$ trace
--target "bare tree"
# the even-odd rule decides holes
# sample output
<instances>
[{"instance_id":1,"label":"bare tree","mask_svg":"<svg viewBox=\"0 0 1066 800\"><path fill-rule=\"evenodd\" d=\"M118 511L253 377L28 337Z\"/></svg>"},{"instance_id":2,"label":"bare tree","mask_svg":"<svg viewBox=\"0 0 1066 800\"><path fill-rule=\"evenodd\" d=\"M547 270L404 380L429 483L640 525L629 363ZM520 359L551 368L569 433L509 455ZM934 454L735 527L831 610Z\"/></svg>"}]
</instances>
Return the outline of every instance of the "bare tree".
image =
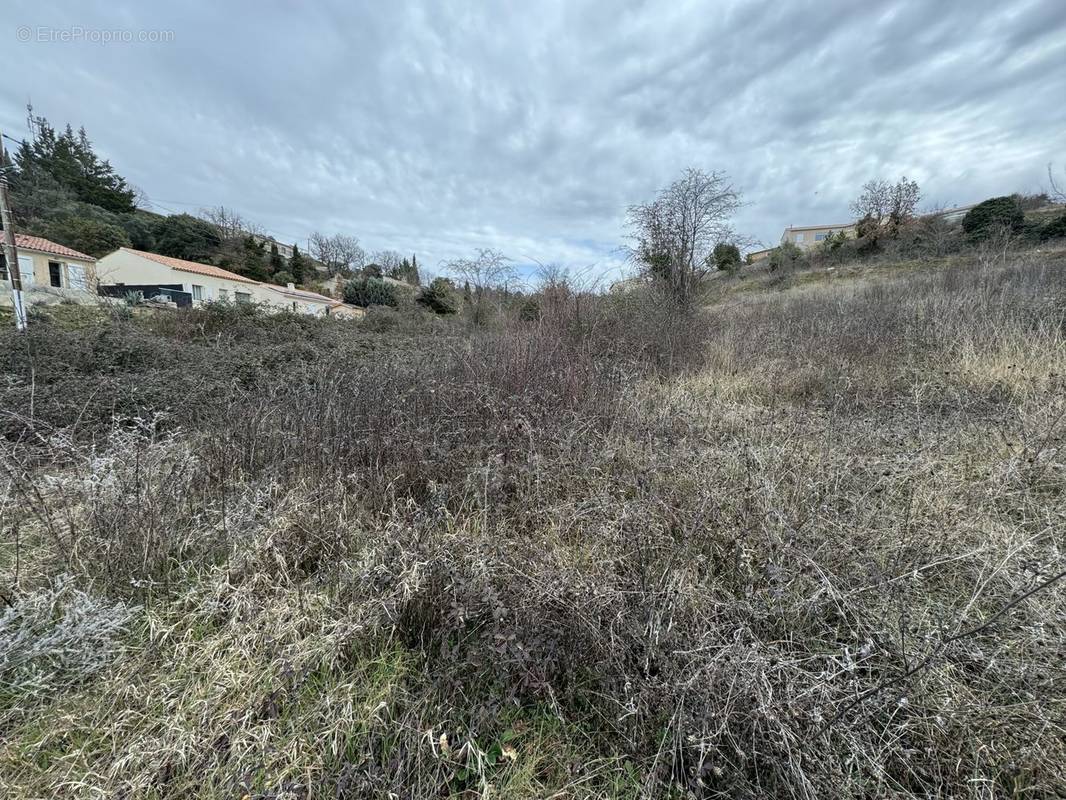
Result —
<instances>
[{"instance_id":1,"label":"bare tree","mask_svg":"<svg viewBox=\"0 0 1066 800\"><path fill-rule=\"evenodd\" d=\"M348 274L363 267L365 263L366 255L357 237L340 234L328 236L315 231L310 237L310 250L312 257L324 265L329 276L340 274Z\"/></svg>"},{"instance_id":2,"label":"bare tree","mask_svg":"<svg viewBox=\"0 0 1066 800\"><path fill-rule=\"evenodd\" d=\"M896 228L913 218L921 196L918 184L903 176L894 184L881 180L872 180L863 185L862 194L851 203L851 211L857 219L864 220L879 226L886 224Z\"/></svg>"},{"instance_id":3,"label":"bare tree","mask_svg":"<svg viewBox=\"0 0 1066 800\"><path fill-rule=\"evenodd\" d=\"M403 258L401 254L393 250L382 250L374 253L371 258L371 262L380 267L383 275L392 275L400 268Z\"/></svg>"},{"instance_id":4,"label":"bare tree","mask_svg":"<svg viewBox=\"0 0 1066 800\"><path fill-rule=\"evenodd\" d=\"M1047 169L1050 189L1049 190L1050 199L1054 202L1066 204L1066 188L1060 188L1059 184L1055 180L1051 163L1049 163Z\"/></svg>"},{"instance_id":5,"label":"bare tree","mask_svg":"<svg viewBox=\"0 0 1066 800\"><path fill-rule=\"evenodd\" d=\"M709 172L689 167L682 177L660 192L656 199L648 204L631 206L628 210L627 220L635 246L630 249L630 256L645 273L668 284L673 295L682 304L690 303L702 278L712 269L708 265L715 244L732 236L729 220L741 205L741 197L724 172Z\"/></svg>"},{"instance_id":6,"label":"bare tree","mask_svg":"<svg viewBox=\"0 0 1066 800\"><path fill-rule=\"evenodd\" d=\"M152 204L150 198L145 190L139 186L132 184L128 184L134 193L134 205L139 209L148 209Z\"/></svg>"},{"instance_id":7,"label":"bare tree","mask_svg":"<svg viewBox=\"0 0 1066 800\"><path fill-rule=\"evenodd\" d=\"M217 228L220 238L224 240L235 240L242 239L247 236L264 236L263 229L258 225L246 219L236 210L221 205L216 207L201 210L200 217Z\"/></svg>"},{"instance_id":8,"label":"bare tree","mask_svg":"<svg viewBox=\"0 0 1066 800\"><path fill-rule=\"evenodd\" d=\"M474 319L478 322L484 322L490 309L490 303L495 293L507 290L516 277L510 259L498 251L490 249L479 249L473 259L457 259L446 262L442 265L444 269L452 274L469 289Z\"/></svg>"}]
</instances>

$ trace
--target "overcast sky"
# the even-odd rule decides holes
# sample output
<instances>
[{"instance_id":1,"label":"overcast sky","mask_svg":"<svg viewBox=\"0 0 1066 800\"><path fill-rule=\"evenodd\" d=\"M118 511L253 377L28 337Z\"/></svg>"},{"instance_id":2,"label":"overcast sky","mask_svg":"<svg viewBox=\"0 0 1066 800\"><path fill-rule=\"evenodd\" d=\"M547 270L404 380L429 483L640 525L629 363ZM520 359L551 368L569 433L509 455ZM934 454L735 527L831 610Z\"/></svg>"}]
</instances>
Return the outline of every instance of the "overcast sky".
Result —
<instances>
[{"instance_id":1,"label":"overcast sky","mask_svg":"<svg viewBox=\"0 0 1066 800\"><path fill-rule=\"evenodd\" d=\"M923 204L964 204L998 194L1042 188L1047 162L1066 163L1066 0L667 2L528 0L521 2L283 2L52 2L4 0L0 124L8 135L25 136L25 101L54 124L84 125L100 151L161 210L188 211L219 204L236 208L282 240L304 242L311 230L356 234L367 249L413 250L425 266L491 246L518 260L617 270L626 205L646 200L688 165L727 171L747 202L735 227L769 244L777 241L784 225L846 222L849 201L869 178L913 177L923 188ZM100 31L126 31L134 42L62 41L63 37L101 37ZM162 31L169 42L139 42Z\"/></svg>"}]
</instances>

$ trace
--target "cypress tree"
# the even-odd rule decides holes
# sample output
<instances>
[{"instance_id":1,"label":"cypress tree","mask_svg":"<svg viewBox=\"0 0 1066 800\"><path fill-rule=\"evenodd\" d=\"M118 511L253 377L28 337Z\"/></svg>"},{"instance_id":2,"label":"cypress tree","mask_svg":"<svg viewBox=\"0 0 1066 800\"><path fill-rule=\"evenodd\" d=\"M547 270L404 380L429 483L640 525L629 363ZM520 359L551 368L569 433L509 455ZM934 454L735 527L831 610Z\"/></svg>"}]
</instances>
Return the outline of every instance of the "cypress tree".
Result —
<instances>
[{"instance_id":1,"label":"cypress tree","mask_svg":"<svg viewBox=\"0 0 1066 800\"><path fill-rule=\"evenodd\" d=\"M280 255L276 242L272 242L270 247L269 268L271 273L274 274L285 271L285 261Z\"/></svg>"},{"instance_id":2,"label":"cypress tree","mask_svg":"<svg viewBox=\"0 0 1066 800\"><path fill-rule=\"evenodd\" d=\"M300 252L297 245L293 245L293 254L289 260L287 267L287 271L292 275L296 284L302 284L305 280L307 268L306 262L304 257Z\"/></svg>"}]
</instances>

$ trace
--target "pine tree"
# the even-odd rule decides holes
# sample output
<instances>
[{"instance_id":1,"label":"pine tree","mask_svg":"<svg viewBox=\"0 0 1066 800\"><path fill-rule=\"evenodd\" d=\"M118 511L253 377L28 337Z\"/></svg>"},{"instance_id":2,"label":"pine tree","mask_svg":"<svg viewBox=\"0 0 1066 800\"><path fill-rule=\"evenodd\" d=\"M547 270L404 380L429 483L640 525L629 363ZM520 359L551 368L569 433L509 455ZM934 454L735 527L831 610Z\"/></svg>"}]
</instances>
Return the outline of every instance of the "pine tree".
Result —
<instances>
[{"instance_id":1,"label":"pine tree","mask_svg":"<svg viewBox=\"0 0 1066 800\"><path fill-rule=\"evenodd\" d=\"M41 170L46 173L60 186L70 191L76 199L116 213L132 213L135 209L134 192L122 177L117 174L107 160L101 160L96 154L84 128L75 133L69 124L59 135L44 117L35 117L34 122L35 135L32 143L24 142L20 144L16 157L19 173Z\"/></svg>"}]
</instances>

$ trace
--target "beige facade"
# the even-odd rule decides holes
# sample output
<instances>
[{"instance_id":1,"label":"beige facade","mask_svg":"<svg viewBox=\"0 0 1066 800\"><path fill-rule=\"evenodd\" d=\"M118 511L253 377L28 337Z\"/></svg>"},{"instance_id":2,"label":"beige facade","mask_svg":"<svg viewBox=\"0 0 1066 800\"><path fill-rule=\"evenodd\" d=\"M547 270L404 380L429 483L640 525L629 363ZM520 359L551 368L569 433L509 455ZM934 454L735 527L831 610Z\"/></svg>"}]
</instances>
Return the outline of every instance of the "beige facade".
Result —
<instances>
[{"instance_id":1,"label":"beige facade","mask_svg":"<svg viewBox=\"0 0 1066 800\"><path fill-rule=\"evenodd\" d=\"M258 282L217 267L125 248L121 248L100 259L97 264L98 281L103 285L147 285L180 286L182 291L191 294L194 306L209 301L256 302L276 304L278 297L271 291L263 288Z\"/></svg>"},{"instance_id":2,"label":"beige facade","mask_svg":"<svg viewBox=\"0 0 1066 800\"><path fill-rule=\"evenodd\" d=\"M808 249L818 246L831 234L841 232L850 237L856 237L856 226L854 222L845 224L806 226L790 226L784 229L781 239L781 243L790 242L803 249Z\"/></svg>"},{"instance_id":3,"label":"beige facade","mask_svg":"<svg viewBox=\"0 0 1066 800\"><path fill-rule=\"evenodd\" d=\"M96 261L93 257L39 237L15 234L20 277L25 291L35 288L93 292L96 279L95 271ZM0 280L6 288L10 286L10 274L5 261L0 268Z\"/></svg>"}]
</instances>

